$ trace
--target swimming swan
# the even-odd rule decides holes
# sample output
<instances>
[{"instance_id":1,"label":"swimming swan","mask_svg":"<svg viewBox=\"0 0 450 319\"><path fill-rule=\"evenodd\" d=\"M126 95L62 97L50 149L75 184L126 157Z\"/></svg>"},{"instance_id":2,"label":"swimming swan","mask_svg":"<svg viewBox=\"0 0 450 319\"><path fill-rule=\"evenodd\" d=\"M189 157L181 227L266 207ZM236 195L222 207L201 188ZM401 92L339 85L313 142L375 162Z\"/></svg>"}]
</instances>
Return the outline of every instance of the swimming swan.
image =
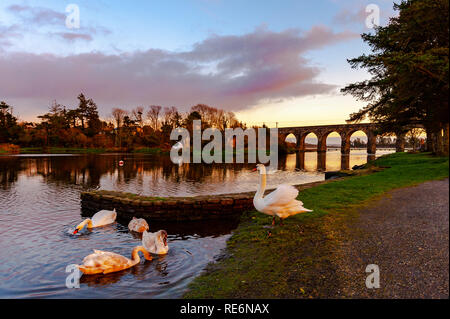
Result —
<instances>
[{"instance_id":1,"label":"swimming swan","mask_svg":"<svg viewBox=\"0 0 450 319\"><path fill-rule=\"evenodd\" d=\"M116 220L117 214L115 210L115 209L112 211L106 210L102 210L93 215L92 218L88 218L86 219L77 226L73 233L74 234L75 234L83 229L86 224L88 228L90 228L102 226L107 225L112 223Z\"/></svg>"},{"instance_id":2,"label":"swimming swan","mask_svg":"<svg viewBox=\"0 0 450 319\"><path fill-rule=\"evenodd\" d=\"M164 230L160 230L160 231L153 233L145 231L143 233L142 240L142 244L150 253L157 254L167 254L167 253L169 249L167 242L167 232Z\"/></svg>"},{"instance_id":3,"label":"swimming swan","mask_svg":"<svg viewBox=\"0 0 450 319\"><path fill-rule=\"evenodd\" d=\"M149 226L145 219L133 217L131 221L129 222L128 227L130 231L133 231L141 233L147 230L147 231L149 230Z\"/></svg>"},{"instance_id":4,"label":"swimming swan","mask_svg":"<svg viewBox=\"0 0 450 319\"><path fill-rule=\"evenodd\" d=\"M134 266L140 262L139 251L143 253L145 260L152 260L152 258L148 251L142 246L137 246L132 250L131 259L125 257L121 255L111 252L96 250L94 248L94 253L87 256L83 259L83 264L78 266L78 267L82 273L88 275L101 273L106 274L119 271L130 268Z\"/></svg>"}]
</instances>

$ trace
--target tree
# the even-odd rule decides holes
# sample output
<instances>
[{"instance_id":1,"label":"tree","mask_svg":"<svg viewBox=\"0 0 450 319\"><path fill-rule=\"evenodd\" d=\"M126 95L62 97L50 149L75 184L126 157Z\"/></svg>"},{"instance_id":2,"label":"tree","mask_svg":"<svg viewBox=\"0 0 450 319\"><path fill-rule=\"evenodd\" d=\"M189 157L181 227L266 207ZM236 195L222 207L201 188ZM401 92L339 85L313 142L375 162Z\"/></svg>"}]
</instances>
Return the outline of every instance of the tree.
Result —
<instances>
[{"instance_id":1,"label":"tree","mask_svg":"<svg viewBox=\"0 0 450 319\"><path fill-rule=\"evenodd\" d=\"M423 125L426 129L430 150L437 154L448 153L449 112L448 107L449 73L449 29L448 0L405 0L398 4L394 4L394 9L399 11L399 16L390 19L390 23L384 27L377 27L374 34L363 34L362 39L369 44L372 50L371 54L348 60L353 68L366 68L373 77L368 80L351 84L341 90L346 94L351 94L360 100L368 102L367 106L357 112L350 115L349 121L358 122L369 116L371 121L379 124L382 132L394 132L398 134L405 134L412 126Z\"/></svg>"},{"instance_id":2,"label":"tree","mask_svg":"<svg viewBox=\"0 0 450 319\"><path fill-rule=\"evenodd\" d=\"M95 102L91 99L87 99L83 93L80 93L78 96L79 104L77 109L71 112L69 110L68 114L73 124L76 123L75 119L76 117L80 120L81 124L81 128L86 135L93 136L99 132L101 128L101 122L99 118L97 106Z\"/></svg>"},{"instance_id":3,"label":"tree","mask_svg":"<svg viewBox=\"0 0 450 319\"><path fill-rule=\"evenodd\" d=\"M77 125L78 114L77 110L68 110L66 113L66 119L69 124L70 127L71 125L74 129Z\"/></svg>"},{"instance_id":4,"label":"tree","mask_svg":"<svg viewBox=\"0 0 450 319\"><path fill-rule=\"evenodd\" d=\"M88 105L88 101L85 97L83 93L80 93L77 98L78 98L79 102L78 108L76 109L78 118L80 119L81 123L81 128L84 129L85 127L85 123L89 107Z\"/></svg>"},{"instance_id":5,"label":"tree","mask_svg":"<svg viewBox=\"0 0 450 319\"><path fill-rule=\"evenodd\" d=\"M18 131L17 118L12 115L12 107L2 100L0 103L0 143L5 142L13 142L18 136Z\"/></svg>"},{"instance_id":6,"label":"tree","mask_svg":"<svg viewBox=\"0 0 450 319\"><path fill-rule=\"evenodd\" d=\"M114 108L112 111L112 115L114 119L116 126L115 145L121 147L121 130L122 132L121 128L123 124L124 118L127 114L128 113L124 110L119 108Z\"/></svg>"},{"instance_id":7,"label":"tree","mask_svg":"<svg viewBox=\"0 0 450 319\"><path fill-rule=\"evenodd\" d=\"M117 130L118 129L122 126L125 115L127 115L127 113L125 110L118 108L114 108L112 111L112 115L114 119Z\"/></svg>"},{"instance_id":8,"label":"tree","mask_svg":"<svg viewBox=\"0 0 450 319\"><path fill-rule=\"evenodd\" d=\"M131 118L141 129L144 125L144 118L143 120L144 108L141 106L139 106L137 107L131 111Z\"/></svg>"},{"instance_id":9,"label":"tree","mask_svg":"<svg viewBox=\"0 0 450 319\"><path fill-rule=\"evenodd\" d=\"M421 136L424 132L423 133L423 129L417 128L413 128L408 132L406 136L407 138L407 142L413 149L413 151L416 151L420 146Z\"/></svg>"},{"instance_id":10,"label":"tree","mask_svg":"<svg viewBox=\"0 0 450 319\"><path fill-rule=\"evenodd\" d=\"M91 137L95 135L101 130L102 124L98 114L98 111L96 103L91 99L88 100L87 109L85 115L85 116L87 120L87 126L86 135Z\"/></svg>"},{"instance_id":11,"label":"tree","mask_svg":"<svg viewBox=\"0 0 450 319\"><path fill-rule=\"evenodd\" d=\"M161 106L155 105L151 105L149 110L147 114L148 120L149 118L152 127L155 131L158 130L159 122L159 115L162 108Z\"/></svg>"},{"instance_id":12,"label":"tree","mask_svg":"<svg viewBox=\"0 0 450 319\"><path fill-rule=\"evenodd\" d=\"M64 145L65 141L63 139L64 134L63 130L70 127L69 126L66 115L65 107L58 103L55 99L49 107L49 112L43 115L38 116L41 120L40 126L37 128L43 129L45 133L45 142L46 146L55 145Z\"/></svg>"}]
</instances>

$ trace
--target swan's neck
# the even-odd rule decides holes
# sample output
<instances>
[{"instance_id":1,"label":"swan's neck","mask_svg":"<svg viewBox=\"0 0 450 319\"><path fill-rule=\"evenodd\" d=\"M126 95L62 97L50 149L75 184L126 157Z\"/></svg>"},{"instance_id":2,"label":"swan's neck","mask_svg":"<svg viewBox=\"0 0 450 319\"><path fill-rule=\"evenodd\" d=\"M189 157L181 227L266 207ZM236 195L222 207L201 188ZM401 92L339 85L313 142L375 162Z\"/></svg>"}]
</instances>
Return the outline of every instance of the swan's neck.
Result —
<instances>
[{"instance_id":1,"label":"swan's neck","mask_svg":"<svg viewBox=\"0 0 450 319\"><path fill-rule=\"evenodd\" d=\"M148 251L142 246L138 246L134 248L131 255L132 258L131 259L133 265L138 264L140 261L139 252L142 252L144 256L144 258L148 260L152 260L152 258Z\"/></svg>"},{"instance_id":2,"label":"swan's neck","mask_svg":"<svg viewBox=\"0 0 450 319\"><path fill-rule=\"evenodd\" d=\"M264 173L262 174L260 174L260 182L258 186L257 193L256 191L255 197L259 197L262 198L266 187L266 174Z\"/></svg>"},{"instance_id":3,"label":"swan's neck","mask_svg":"<svg viewBox=\"0 0 450 319\"><path fill-rule=\"evenodd\" d=\"M80 230L83 229L86 224L88 225L88 228L92 228L93 227L92 220L89 218L86 219L82 222L79 224Z\"/></svg>"}]
</instances>

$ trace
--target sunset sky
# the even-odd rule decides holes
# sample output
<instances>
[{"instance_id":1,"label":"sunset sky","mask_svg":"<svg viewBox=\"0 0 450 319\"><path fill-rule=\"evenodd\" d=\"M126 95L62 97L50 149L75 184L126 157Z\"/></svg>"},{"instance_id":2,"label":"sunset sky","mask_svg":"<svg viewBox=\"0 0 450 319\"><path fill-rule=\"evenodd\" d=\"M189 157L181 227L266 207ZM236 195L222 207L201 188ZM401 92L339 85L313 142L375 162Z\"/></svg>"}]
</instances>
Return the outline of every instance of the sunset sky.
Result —
<instances>
[{"instance_id":1,"label":"sunset sky","mask_svg":"<svg viewBox=\"0 0 450 319\"><path fill-rule=\"evenodd\" d=\"M281 126L332 124L343 123L350 113L359 109L364 104L338 92L343 85L369 77L364 71L351 69L345 60L369 51L360 38L361 33L370 31L365 24L367 4L379 5L382 25L394 14L391 0L318 0L312 1L290 0L275 1L243 0L117 1L17 1L1 0L0 5L0 98L14 107L14 114L22 120L36 120L37 115L45 113L54 99L70 108L76 107L78 93L83 92L97 103L102 117L107 118L114 106L130 110L139 105L147 106L153 104L178 107L182 111L186 111L193 105L202 103L236 112L239 119L250 124L268 123L272 127L276 121ZM66 6L72 3L80 8L80 29L66 28Z\"/></svg>"}]
</instances>

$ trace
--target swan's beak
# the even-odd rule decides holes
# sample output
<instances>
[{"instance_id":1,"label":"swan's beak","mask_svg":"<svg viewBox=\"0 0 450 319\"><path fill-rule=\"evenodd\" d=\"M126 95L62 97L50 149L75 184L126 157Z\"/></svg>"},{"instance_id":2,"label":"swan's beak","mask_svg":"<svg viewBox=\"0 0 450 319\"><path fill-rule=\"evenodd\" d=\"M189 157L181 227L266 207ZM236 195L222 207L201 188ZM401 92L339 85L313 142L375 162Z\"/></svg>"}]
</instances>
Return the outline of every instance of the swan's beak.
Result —
<instances>
[{"instance_id":1,"label":"swan's beak","mask_svg":"<svg viewBox=\"0 0 450 319\"><path fill-rule=\"evenodd\" d=\"M78 229L75 229L73 233L74 234L76 234L78 231Z\"/></svg>"}]
</instances>

